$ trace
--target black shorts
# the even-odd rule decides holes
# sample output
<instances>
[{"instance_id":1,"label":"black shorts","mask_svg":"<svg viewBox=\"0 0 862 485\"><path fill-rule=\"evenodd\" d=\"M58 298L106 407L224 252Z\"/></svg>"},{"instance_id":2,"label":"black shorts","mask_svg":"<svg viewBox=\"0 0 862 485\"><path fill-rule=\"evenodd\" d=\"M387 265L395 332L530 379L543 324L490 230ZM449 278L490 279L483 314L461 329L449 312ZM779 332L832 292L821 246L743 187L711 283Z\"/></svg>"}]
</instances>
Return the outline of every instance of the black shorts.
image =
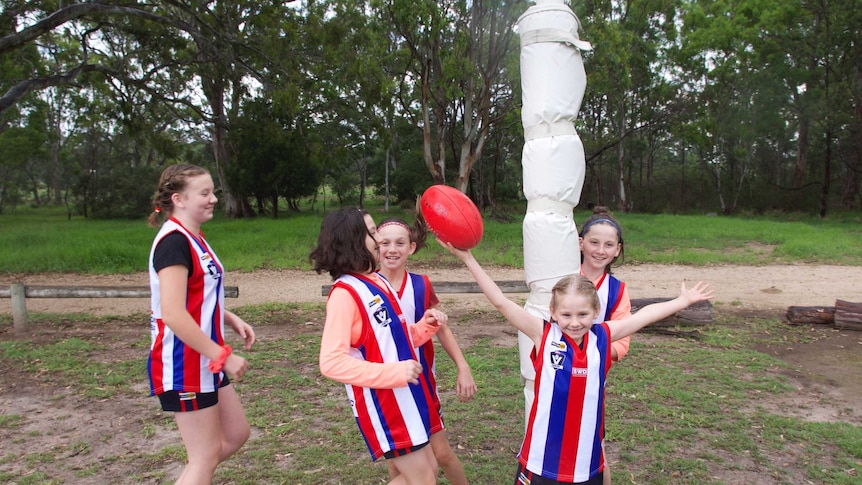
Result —
<instances>
[{"instance_id":1,"label":"black shorts","mask_svg":"<svg viewBox=\"0 0 862 485\"><path fill-rule=\"evenodd\" d=\"M407 448L401 449L392 450L384 453L384 458L389 459L400 457L419 450L426 446L430 442L425 442L425 443Z\"/></svg>"},{"instance_id":2,"label":"black shorts","mask_svg":"<svg viewBox=\"0 0 862 485\"><path fill-rule=\"evenodd\" d=\"M568 482L563 482L539 476L527 470L525 466L519 463L517 474L516 473L515 485L603 485L603 474L600 473L587 481L574 483Z\"/></svg>"},{"instance_id":3,"label":"black shorts","mask_svg":"<svg viewBox=\"0 0 862 485\"><path fill-rule=\"evenodd\" d=\"M206 393L177 391L171 390L158 395L163 411L174 412L188 412L203 409L214 406L218 403L218 391ZM230 384L229 378L225 374L218 388L222 388Z\"/></svg>"}]
</instances>

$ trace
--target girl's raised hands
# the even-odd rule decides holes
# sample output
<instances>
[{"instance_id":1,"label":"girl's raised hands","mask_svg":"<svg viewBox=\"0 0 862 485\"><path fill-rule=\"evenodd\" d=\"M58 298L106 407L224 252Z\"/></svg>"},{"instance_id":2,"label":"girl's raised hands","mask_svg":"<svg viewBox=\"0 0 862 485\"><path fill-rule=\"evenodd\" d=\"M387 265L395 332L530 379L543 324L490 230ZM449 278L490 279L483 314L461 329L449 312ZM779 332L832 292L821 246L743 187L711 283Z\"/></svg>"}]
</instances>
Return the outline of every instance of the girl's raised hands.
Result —
<instances>
[{"instance_id":1,"label":"girl's raised hands","mask_svg":"<svg viewBox=\"0 0 862 485\"><path fill-rule=\"evenodd\" d=\"M682 283L680 293L680 297L682 298L690 305L700 301L711 299L714 297L714 292L710 285L701 281L696 284L690 290L686 287L685 282Z\"/></svg>"}]
</instances>

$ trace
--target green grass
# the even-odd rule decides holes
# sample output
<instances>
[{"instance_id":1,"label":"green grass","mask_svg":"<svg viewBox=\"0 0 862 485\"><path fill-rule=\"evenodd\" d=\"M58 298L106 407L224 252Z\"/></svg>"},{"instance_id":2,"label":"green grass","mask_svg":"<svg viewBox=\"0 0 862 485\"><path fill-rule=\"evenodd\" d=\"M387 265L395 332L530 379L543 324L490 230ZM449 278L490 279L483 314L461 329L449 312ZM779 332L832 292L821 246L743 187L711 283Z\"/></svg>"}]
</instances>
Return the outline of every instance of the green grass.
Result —
<instances>
[{"instance_id":1,"label":"green grass","mask_svg":"<svg viewBox=\"0 0 862 485\"><path fill-rule=\"evenodd\" d=\"M628 262L696 265L719 264L743 264L748 265L799 262L862 265L861 213L841 213L827 219L795 215L710 217L699 215L656 215L615 213L624 230L625 258ZM66 272L108 274L144 271L150 246L156 232L142 220L92 220L75 217L70 219L55 210L20 209L13 214L0 215L0 273ZM204 226L203 230L230 271L252 271L258 269L310 269L308 254L315 242L324 213L308 211L296 214L285 214L279 219L260 218L245 220L228 220L218 217ZM518 267L523 266L522 229L523 213L517 212L503 217L486 217L484 239L473 253L485 264ZM444 251L431 239L429 246L415 256L416 261L432 262L439 259ZM413 215L396 208L385 214L376 206L368 209L377 220L392 214L412 220ZM586 211L576 210L575 219L579 224L589 215Z\"/></svg>"},{"instance_id":2,"label":"green grass","mask_svg":"<svg viewBox=\"0 0 862 485\"><path fill-rule=\"evenodd\" d=\"M752 347L780 337L787 346L801 346L812 340L811 331L787 326L776 319L744 318L717 314L713 324L701 328L700 339L668 338L634 338L630 357L612 369L607 391L607 443L614 448L614 483L687 484L718 484L717 473L728 470L770 477L770 483L786 484L801 483L852 484L862 461L862 427L846 422L816 423L781 414L779 406L766 406L798 393L785 376L789 365ZM323 315L323 304L273 304L238 308L239 315L256 321L258 329L280 337L262 339L246 354L252 370L236 385L255 433L240 452L219 467L215 482L237 484L279 483L380 484L386 475L385 464L371 462L355 427L343 386L320 376L317 365L320 325L306 325ZM516 349L482 339L461 344L480 391L470 403L459 403L454 395L455 367L443 354L438 361L438 374L449 439L473 484L510 483L523 430L523 400ZM139 344L111 338L103 320L79 318L72 324L58 316L43 319L37 339L0 339L0 357L42 386L74 382L74 393L108 400L131 393L127 387L103 380L108 368L122 383L142 380L141 356L146 349L137 349L107 365L96 355L106 347L125 348ZM78 479L99 481L114 468L142 471L124 478L124 483L152 483L166 478L164 470L184 461L184 451L178 439L153 453L121 451L75 471ZM0 478L14 483L63 483L57 473L69 455L90 456L93 445L74 438L67 444L46 449L31 449L26 455L0 459ZM169 415L160 413L137 430L119 430L145 442L167 429L176 429ZM0 414L0 438L29 439L16 432L27 422L27 416ZM475 325L498 317L466 311L459 321L471 320ZM26 471L14 472L14 463L24 463ZM65 335L77 329L78 338Z\"/></svg>"}]
</instances>

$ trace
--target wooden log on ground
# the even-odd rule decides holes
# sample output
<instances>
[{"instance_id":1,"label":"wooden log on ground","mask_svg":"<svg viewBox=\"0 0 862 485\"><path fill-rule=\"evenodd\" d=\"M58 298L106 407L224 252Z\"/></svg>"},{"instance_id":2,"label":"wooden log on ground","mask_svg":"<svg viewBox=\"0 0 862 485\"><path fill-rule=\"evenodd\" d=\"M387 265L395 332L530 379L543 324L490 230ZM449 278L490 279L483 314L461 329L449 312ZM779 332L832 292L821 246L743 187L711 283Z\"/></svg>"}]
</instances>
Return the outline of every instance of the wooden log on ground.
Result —
<instances>
[{"instance_id":1,"label":"wooden log on ground","mask_svg":"<svg viewBox=\"0 0 862 485\"><path fill-rule=\"evenodd\" d=\"M786 320L788 324L796 325L805 324L815 324L830 325L834 324L835 307L827 306L789 306L786 315Z\"/></svg>"},{"instance_id":2,"label":"wooden log on ground","mask_svg":"<svg viewBox=\"0 0 862 485\"><path fill-rule=\"evenodd\" d=\"M477 283L473 282L442 282L434 281L432 282L435 293L440 294L469 294L476 293L481 294L482 292ZM503 280L495 282L504 293L529 293L529 289L524 281L518 280ZM327 296L331 289L332 285L322 285L321 292L321 296Z\"/></svg>"},{"instance_id":3,"label":"wooden log on ground","mask_svg":"<svg viewBox=\"0 0 862 485\"><path fill-rule=\"evenodd\" d=\"M659 323L645 327L637 333L644 333L665 335L682 338L689 338L697 340L702 340L703 337L701 329L689 330L683 330L662 325Z\"/></svg>"},{"instance_id":4,"label":"wooden log on ground","mask_svg":"<svg viewBox=\"0 0 862 485\"><path fill-rule=\"evenodd\" d=\"M836 328L843 329L857 330L862 331L862 303L857 303L840 300L836 300L835 304L834 323Z\"/></svg>"}]
</instances>

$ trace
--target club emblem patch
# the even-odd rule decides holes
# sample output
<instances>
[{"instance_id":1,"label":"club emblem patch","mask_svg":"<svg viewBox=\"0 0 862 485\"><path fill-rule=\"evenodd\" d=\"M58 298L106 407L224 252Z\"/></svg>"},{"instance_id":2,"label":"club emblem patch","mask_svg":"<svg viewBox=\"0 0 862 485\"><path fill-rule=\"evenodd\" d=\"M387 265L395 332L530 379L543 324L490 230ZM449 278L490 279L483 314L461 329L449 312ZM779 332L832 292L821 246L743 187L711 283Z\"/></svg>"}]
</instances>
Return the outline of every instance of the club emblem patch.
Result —
<instances>
[{"instance_id":1,"label":"club emblem patch","mask_svg":"<svg viewBox=\"0 0 862 485\"><path fill-rule=\"evenodd\" d=\"M373 312L374 317L377 324L381 326L386 327L392 322L387 309L384 305L379 305Z\"/></svg>"},{"instance_id":2,"label":"club emblem patch","mask_svg":"<svg viewBox=\"0 0 862 485\"><path fill-rule=\"evenodd\" d=\"M565 353L555 351L550 353L550 359L552 367L556 370L562 370L565 359Z\"/></svg>"}]
</instances>

